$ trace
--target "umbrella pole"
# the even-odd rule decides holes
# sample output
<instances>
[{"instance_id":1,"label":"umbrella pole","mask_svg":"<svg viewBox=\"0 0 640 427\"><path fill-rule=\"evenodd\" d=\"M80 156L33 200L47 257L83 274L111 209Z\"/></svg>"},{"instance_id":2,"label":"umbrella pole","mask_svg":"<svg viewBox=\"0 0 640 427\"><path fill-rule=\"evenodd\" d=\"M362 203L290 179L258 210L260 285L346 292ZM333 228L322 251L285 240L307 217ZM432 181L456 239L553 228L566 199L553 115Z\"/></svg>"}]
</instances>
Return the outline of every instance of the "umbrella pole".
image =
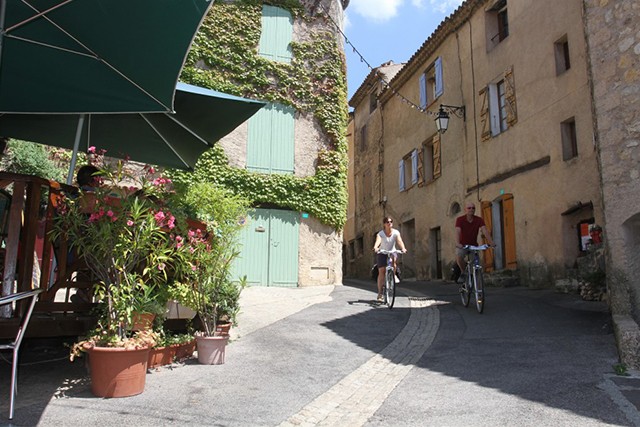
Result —
<instances>
[{"instance_id":1,"label":"umbrella pole","mask_svg":"<svg viewBox=\"0 0 640 427\"><path fill-rule=\"evenodd\" d=\"M66 184L71 185L73 180L73 176L77 160L77 155L79 150L79 146L83 128L85 119L87 114L81 114L78 122L71 161Z\"/></svg>"}]
</instances>

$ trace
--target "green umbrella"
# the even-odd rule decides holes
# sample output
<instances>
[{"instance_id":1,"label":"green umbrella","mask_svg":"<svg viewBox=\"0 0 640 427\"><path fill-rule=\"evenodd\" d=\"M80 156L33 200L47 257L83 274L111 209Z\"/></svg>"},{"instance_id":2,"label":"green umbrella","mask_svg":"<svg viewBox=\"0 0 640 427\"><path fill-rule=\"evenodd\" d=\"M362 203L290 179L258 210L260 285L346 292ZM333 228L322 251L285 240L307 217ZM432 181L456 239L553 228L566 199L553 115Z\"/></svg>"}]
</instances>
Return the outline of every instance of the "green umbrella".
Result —
<instances>
[{"instance_id":1,"label":"green umbrella","mask_svg":"<svg viewBox=\"0 0 640 427\"><path fill-rule=\"evenodd\" d=\"M187 169L192 168L201 154L221 138L226 135L264 106L264 102L247 99L179 82L175 94L175 113L78 114L0 114L0 134L9 137L86 152L90 146L107 150L107 155L114 157L129 157L136 161L169 167ZM80 119L82 126L77 126Z\"/></svg>"},{"instance_id":2,"label":"green umbrella","mask_svg":"<svg viewBox=\"0 0 640 427\"><path fill-rule=\"evenodd\" d=\"M0 0L0 112L15 113L91 112L148 112L171 111L175 87L187 53L199 26L211 5L211 0Z\"/></svg>"}]
</instances>

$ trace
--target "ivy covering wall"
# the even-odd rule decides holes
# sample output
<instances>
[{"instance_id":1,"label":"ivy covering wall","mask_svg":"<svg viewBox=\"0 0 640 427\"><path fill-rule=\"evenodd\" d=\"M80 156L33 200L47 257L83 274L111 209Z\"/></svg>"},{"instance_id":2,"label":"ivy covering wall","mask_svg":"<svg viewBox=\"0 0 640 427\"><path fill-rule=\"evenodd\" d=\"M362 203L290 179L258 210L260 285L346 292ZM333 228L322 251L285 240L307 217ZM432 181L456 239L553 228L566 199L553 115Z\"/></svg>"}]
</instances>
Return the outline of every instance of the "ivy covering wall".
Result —
<instances>
[{"instance_id":1,"label":"ivy covering wall","mask_svg":"<svg viewBox=\"0 0 640 427\"><path fill-rule=\"evenodd\" d=\"M260 174L229 166L224 150L217 146L203 154L196 166L195 173L174 172L174 181L179 184L207 181L220 184L249 199L256 206L263 204L307 212L326 224L341 230L345 222L347 201L346 182L348 161L346 136L347 108L344 56L334 34L330 30L333 23L324 15L308 16L299 0L239 0L232 2L216 0L202 25L189 53L181 78L185 82L231 94L293 106L298 112L312 114L325 134L327 146L318 153L316 175L308 177L274 174ZM310 22L315 19L322 19L324 30L309 35L308 41L292 44L293 59L290 64L275 62L260 57L257 52L261 31L261 17L263 3L288 9L294 18Z\"/></svg>"}]
</instances>

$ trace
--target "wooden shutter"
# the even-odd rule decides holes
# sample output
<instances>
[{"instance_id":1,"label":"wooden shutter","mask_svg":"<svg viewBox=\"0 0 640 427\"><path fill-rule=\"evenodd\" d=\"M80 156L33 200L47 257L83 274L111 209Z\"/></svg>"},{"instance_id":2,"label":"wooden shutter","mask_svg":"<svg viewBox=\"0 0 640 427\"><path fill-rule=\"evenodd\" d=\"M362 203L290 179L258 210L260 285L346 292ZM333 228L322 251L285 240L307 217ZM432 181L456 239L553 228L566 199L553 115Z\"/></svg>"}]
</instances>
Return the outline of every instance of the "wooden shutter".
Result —
<instances>
[{"instance_id":1,"label":"wooden shutter","mask_svg":"<svg viewBox=\"0 0 640 427\"><path fill-rule=\"evenodd\" d=\"M423 145L421 149L418 152L418 186L422 186L425 184L424 167L424 154L425 146Z\"/></svg>"},{"instance_id":2,"label":"wooden shutter","mask_svg":"<svg viewBox=\"0 0 640 427\"><path fill-rule=\"evenodd\" d=\"M492 203L487 201L481 202L482 216L484 220L487 229L493 237L492 226ZM484 263L485 271L489 272L494 270L494 254L493 250L487 250L483 252L484 258Z\"/></svg>"},{"instance_id":3,"label":"wooden shutter","mask_svg":"<svg viewBox=\"0 0 640 427\"><path fill-rule=\"evenodd\" d=\"M480 101L480 111L481 133L481 138L483 142L491 138L491 129L489 117L489 107L488 86L479 91Z\"/></svg>"},{"instance_id":4,"label":"wooden shutter","mask_svg":"<svg viewBox=\"0 0 640 427\"><path fill-rule=\"evenodd\" d=\"M443 83L443 78L442 59L441 57L437 57L434 65L435 67L435 96L436 98L442 95L444 90Z\"/></svg>"},{"instance_id":5,"label":"wooden shutter","mask_svg":"<svg viewBox=\"0 0 640 427\"><path fill-rule=\"evenodd\" d=\"M420 108L423 108L422 109L426 108L427 102L427 95L426 80L426 76L423 72L423 74L421 74L419 79L420 101Z\"/></svg>"},{"instance_id":6,"label":"wooden shutter","mask_svg":"<svg viewBox=\"0 0 640 427\"><path fill-rule=\"evenodd\" d=\"M268 59L275 61L291 63L291 55L290 44L292 40L293 28L293 21L290 12L282 8L268 5L264 5L262 16L262 29L259 44L259 54Z\"/></svg>"},{"instance_id":7,"label":"wooden shutter","mask_svg":"<svg viewBox=\"0 0 640 427\"><path fill-rule=\"evenodd\" d=\"M505 91L505 96L507 115L507 122L510 127L514 125L517 121L517 111L515 89L515 84L513 71L513 67L508 68L504 73Z\"/></svg>"},{"instance_id":8,"label":"wooden shutter","mask_svg":"<svg viewBox=\"0 0 640 427\"><path fill-rule=\"evenodd\" d=\"M441 158L440 139L440 135L438 132L434 137L432 142L433 146L433 179L438 178L441 174Z\"/></svg>"},{"instance_id":9,"label":"wooden shutter","mask_svg":"<svg viewBox=\"0 0 640 427\"><path fill-rule=\"evenodd\" d=\"M503 228L504 248L505 264L507 269L514 270L517 268L517 260L515 236L514 211L514 203L512 194L503 195L502 205L503 211Z\"/></svg>"}]
</instances>

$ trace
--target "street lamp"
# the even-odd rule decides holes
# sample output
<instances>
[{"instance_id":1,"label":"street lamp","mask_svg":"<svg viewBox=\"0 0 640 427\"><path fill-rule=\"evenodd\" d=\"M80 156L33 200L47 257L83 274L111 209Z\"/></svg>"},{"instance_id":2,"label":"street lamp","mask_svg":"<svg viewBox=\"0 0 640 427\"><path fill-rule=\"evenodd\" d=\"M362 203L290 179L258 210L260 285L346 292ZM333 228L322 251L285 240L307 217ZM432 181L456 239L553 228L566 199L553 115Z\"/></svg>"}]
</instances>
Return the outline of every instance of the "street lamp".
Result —
<instances>
[{"instance_id":1,"label":"street lamp","mask_svg":"<svg viewBox=\"0 0 640 427\"><path fill-rule=\"evenodd\" d=\"M451 113L452 114L459 118L466 119L465 114L465 106L457 106L445 105L441 104L435 120L437 131L441 134L445 133L448 128L449 117Z\"/></svg>"}]
</instances>

